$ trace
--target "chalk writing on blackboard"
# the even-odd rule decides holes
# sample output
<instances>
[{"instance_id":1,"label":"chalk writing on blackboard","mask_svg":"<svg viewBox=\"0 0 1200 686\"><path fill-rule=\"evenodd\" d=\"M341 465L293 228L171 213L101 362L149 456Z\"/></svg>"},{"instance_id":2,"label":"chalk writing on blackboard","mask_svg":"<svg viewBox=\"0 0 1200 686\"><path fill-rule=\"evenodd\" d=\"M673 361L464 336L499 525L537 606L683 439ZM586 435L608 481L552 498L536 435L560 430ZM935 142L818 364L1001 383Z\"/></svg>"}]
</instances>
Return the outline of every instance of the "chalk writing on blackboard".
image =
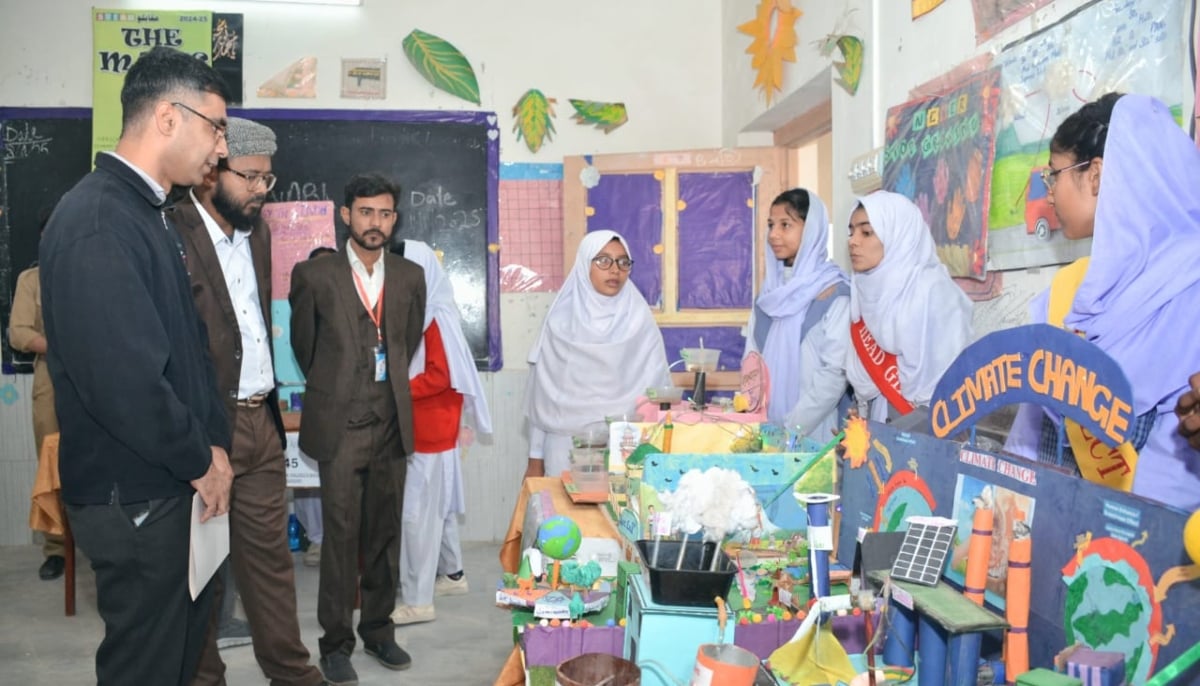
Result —
<instances>
[{"instance_id":1,"label":"chalk writing on blackboard","mask_svg":"<svg viewBox=\"0 0 1200 686\"><path fill-rule=\"evenodd\" d=\"M271 202L289 202L312 201L331 200L327 191L327 186L325 182L312 182L292 181L281 189L277 187L271 194Z\"/></svg>"},{"instance_id":2,"label":"chalk writing on blackboard","mask_svg":"<svg viewBox=\"0 0 1200 686\"><path fill-rule=\"evenodd\" d=\"M430 231L470 229L482 226L486 215L483 207L460 207L459 199L440 184L429 190L413 190L409 192L410 215L406 221L406 225L419 231Z\"/></svg>"},{"instance_id":3,"label":"chalk writing on blackboard","mask_svg":"<svg viewBox=\"0 0 1200 686\"><path fill-rule=\"evenodd\" d=\"M53 140L50 136L44 135L39 133L36 125L29 122L15 122L4 125L4 162L10 162L21 159L25 159L37 155L48 155L50 151L50 145Z\"/></svg>"}]
</instances>

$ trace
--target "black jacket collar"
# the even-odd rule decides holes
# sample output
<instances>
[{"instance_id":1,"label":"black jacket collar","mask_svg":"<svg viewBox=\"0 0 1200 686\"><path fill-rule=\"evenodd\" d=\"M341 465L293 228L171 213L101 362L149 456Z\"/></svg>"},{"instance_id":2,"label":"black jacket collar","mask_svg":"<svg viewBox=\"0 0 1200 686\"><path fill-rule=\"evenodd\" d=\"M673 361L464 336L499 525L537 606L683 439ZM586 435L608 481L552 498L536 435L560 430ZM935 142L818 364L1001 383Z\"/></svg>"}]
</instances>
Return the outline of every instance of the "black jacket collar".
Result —
<instances>
[{"instance_id":1,"label":"black jacket collar","mask_svg":"<svg viewBox=\"0 0 1200 686\"><path fill-rule=\"evenodd\" d=\"M163 201L159 200L155 192L140 175L125 162L111 154L101 152L96 155L95 163L97 170L102 170L115 176L122 181L128 184L151 205L157 208L161 208L172 203L173 189L168 189L167 199ZM185 194L187 190L185 186L182 190Z\"/></svg>"}]
</instances>

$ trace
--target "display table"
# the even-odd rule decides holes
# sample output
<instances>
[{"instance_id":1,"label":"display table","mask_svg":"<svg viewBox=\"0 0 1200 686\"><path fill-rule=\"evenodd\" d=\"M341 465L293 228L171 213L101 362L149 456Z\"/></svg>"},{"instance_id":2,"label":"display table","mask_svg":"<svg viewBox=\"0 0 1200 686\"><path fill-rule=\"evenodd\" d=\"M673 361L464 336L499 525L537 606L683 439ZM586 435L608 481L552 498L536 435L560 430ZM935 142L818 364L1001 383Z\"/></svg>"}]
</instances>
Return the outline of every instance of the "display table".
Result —
<instances>
[{"instance_id":1,"label":"display table","mask_svg":"<svg viewBox=\"0 0 1200 686\"><path fill-rule=\"evenodd\" d=\"M568 495L559 477L535 477L526 479L522 485L499 556L502 571L516 574L520 565L524 524L531 494L545 492L549 493L555 513L569 517L575 521L584 537L619 539L619 535L599 507L594 504L574 504Z\"/></svg>"}]
</instances>

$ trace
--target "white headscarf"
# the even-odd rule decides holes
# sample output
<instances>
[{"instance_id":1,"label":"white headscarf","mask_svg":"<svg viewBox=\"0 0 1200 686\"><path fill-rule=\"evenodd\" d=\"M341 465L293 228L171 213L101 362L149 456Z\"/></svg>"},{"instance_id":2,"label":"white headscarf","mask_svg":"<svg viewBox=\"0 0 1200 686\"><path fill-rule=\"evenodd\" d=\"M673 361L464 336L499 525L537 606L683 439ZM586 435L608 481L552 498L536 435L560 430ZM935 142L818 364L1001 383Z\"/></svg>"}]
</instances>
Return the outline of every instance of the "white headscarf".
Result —
<instances>
[{"instance_id":1,"label":"white headscarf","mask_svg":"<svg viewBox=\"0 0 1200 686\"><path fill-rule=\"evenodd\" d=\"M805 190L809 198L809 207L799 247L793 265L792 278L785 281L783 261L776 258L769 245L764 242L766 268L757 307L772 320L763 345L762 355L771 379L771 398L768 406L772 416L784 417L795 405L803 388L804 374L816 371L800 369L800 346L803 327L809 308L818 295L832 285L846 282L847 276L829 258L827 247L829 231L828 213L820 197Z\"/></svg>"},{"instance_id":2,"label":"white headscarf","mask_svg":"<svg viewBox=\"0 0 1200 686\"><path fill-rule=\"evenodd\" d=\"M476 430L485 434L492 434L491 419L482 384L468 343L463 333L460 314L454 296L453 287L435 252L425 243L412 240L404 240L404 257L423 267L426 285L427 297L423 330L427 329L433 321L437 321L450 371L451 387L465 397L465 408L474 422ZM423 339L410 363L410 380L424 371L426 358L425 344Z\"/></svg>"},{"instance_id":3,"label":"white headscarf","mask_svg":"<svg viewBox=\"0 0 1200 686\"><path fill-rule=\"evenodd\" d=\"M879 191L858 199L865 209L872 227L885 247L881 263L868 272L851 274L851 324L861 318L882 349L897 356L902 394L915 405L927 403L940 377L972 338L972 304L951 278L937 256L931 233L917 206L904 196L886 191ZM847 376L860 399L872 399L880 394L851 345L847 353Z\"/></svg>"},{"instance_id":4,"label":"white headscarf","mask_svg":"<svg viewBox=\"0 0 1200 686\"><path fill-rule=\"evenodd\" d=\"M610 241L617 239L629 251L624 239L613 231L595 231L586 235L580 245L573 267L548 312L540 334L529 353L530 381L526 396L526 416L532 425L549 433L567 435L579 432L587 425L630 410L648 387L668 384L670 379L663 339L643 296L629 280L615 296L606 296L596 291L590 280L591 261Z\"/></svg>"}]
</instances>

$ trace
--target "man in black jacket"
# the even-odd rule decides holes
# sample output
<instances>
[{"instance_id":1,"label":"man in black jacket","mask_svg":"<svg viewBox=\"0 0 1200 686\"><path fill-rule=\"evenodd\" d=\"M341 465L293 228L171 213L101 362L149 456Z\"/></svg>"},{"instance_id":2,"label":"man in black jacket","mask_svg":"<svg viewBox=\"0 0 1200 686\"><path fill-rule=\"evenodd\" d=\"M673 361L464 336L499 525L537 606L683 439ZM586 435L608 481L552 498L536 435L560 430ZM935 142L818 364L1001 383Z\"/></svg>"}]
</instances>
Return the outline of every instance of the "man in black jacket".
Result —
<instances>
[{"instance_id":1,"label":"man in black jacket","mask_svg":"<svg viewBox=\"0 0 1200 686\"><path fill-rule=\"evenodd\" d=\"M195 670L211 609L207 587L193 600L188 591L189 539L193 493L198 493L204 505L202 520L227 513L232 474L228 460L230 430L207 351L206 333L194 307L182 245L162 214L172 187L199 184L225 153L226 89L216 72L193 57L166 47L146 52L127 73L121 96L123 110L122 133L115 152L97 155L96 168L61 199L40 243L41 281L50 373L54 387L61 434L59 462L63 498L76 541L93 565L105 635L95 655L98 684L188 684Z\"/></svg>"}]
</instances>

